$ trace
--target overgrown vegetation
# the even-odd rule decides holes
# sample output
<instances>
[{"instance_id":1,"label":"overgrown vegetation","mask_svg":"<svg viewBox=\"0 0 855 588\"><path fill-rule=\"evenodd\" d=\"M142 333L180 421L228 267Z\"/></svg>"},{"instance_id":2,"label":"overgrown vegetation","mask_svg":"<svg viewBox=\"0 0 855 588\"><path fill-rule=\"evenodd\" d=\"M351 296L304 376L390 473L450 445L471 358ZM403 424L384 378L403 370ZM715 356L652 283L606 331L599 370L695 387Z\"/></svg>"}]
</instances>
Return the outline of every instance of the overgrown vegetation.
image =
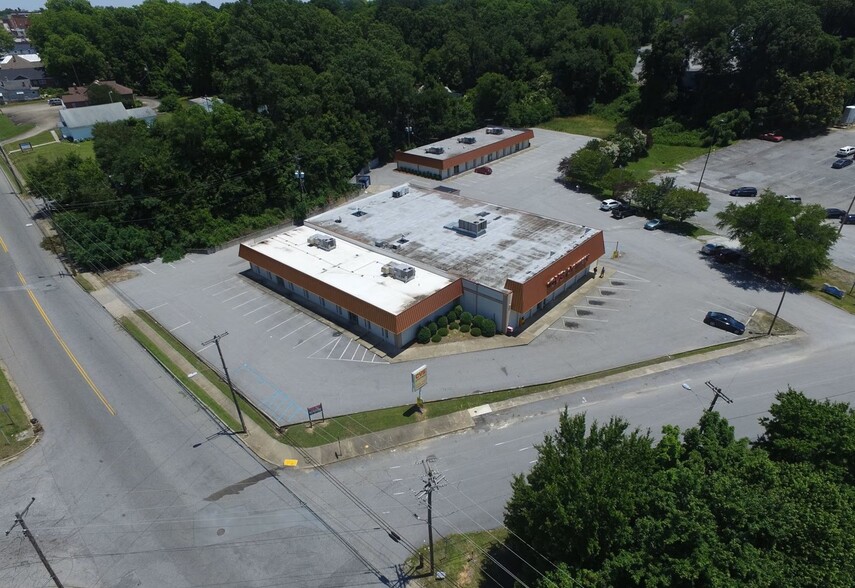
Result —
<instances>
[{"instance_id":1,"label":"overgrown vegetation","mask_svg":"<svg viewBox=\"0 0 855 588\"><path fill-rule=\"evenodd\" d=\"M32 438L18 440L17 436L30 428L30 423L7 378L4 366L0 363L0 404L6 407L7 412L0 412L0 460L16 454L32 442Z\"/></svg>"}]
</instances>

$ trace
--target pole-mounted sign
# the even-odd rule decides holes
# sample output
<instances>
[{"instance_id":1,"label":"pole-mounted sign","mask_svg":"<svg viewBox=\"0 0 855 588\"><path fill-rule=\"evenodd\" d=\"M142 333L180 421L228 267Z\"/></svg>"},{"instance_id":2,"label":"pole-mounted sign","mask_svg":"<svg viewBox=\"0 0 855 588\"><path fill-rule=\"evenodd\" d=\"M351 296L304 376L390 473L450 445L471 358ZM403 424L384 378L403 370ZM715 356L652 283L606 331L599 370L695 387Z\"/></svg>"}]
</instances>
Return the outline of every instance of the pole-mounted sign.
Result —
<instances>
[{"instance_id":1,"label":"pole-mounted sign","mask_svg":"<svg viewBox=\"0 0 855 588\"><path fill-rule=\"evenodd\" d=\"M427 383L427 366L425 364L412 372L411 371L412 391L418 395L416 401L420 411L423 404L421 397L420 391Z\"/></svg>"},{"instance_id":2,"label":"pole-mounted sign","mask_svg":"<svg viewBox=\"0 0 855 588\"><path fill-rule=\"evenodd\" d=\"M312 416L319 413L321 414L321 420L323 423L324 417L323 408L322 403L317 405L313 406L307 408L307 410L310 426L313 427Z\"/></svg>"}]
</instances>

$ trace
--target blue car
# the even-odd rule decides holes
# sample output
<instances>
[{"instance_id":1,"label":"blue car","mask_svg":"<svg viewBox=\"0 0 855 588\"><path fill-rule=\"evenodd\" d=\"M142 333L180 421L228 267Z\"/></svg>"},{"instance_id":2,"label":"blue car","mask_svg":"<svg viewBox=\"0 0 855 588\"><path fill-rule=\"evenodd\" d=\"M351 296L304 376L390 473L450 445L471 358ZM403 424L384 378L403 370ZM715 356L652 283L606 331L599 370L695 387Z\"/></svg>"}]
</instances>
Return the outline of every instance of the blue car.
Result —
<instances>
[{"instance_id":1,"label":"blue car","mask_svg":"<svg viewBox=\"0 0 855 588\"><path fill-rule=\"evenodd\" d=\"M662 225L662 221L659 219L652 219L644 224L644 230L656 230Z\"/></svg>"},{"instance_id":2,"label":"blue car","mask_svg":"<svg viewBox=\"0 0 855 588\"><path fill-rule=\"evenodd\" d=\"M852 159L838 159L830 166L835 169L840 169L852 165L853 161Z\"/></svg>"},{"instance_id":3,"label":"blue car","mask_svg":"<svg viewBox=\"0 0 855 588\"><path fill-rule=\"evenodd\" d=\"M745 325L729 315L719 312L713 311L709 311L706 316L703 322L708 325L731 332L738 335L744 334L745 330Z\"/></svg>"}]
</instances>

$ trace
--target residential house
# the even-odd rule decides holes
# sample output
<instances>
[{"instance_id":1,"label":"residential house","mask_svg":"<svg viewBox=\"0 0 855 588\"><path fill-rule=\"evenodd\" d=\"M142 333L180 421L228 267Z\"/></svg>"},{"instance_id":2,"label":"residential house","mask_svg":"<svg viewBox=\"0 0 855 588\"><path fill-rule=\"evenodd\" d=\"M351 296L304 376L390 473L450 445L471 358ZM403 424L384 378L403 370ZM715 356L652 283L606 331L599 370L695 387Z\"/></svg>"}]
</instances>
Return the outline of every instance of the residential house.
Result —
<instances>
[{"instance_id":1,"label":"residential house","mask_svg":"<svg viewBox=\"0 0 855 588\"><path fill-rule=\"evenodd\" d=\"M126 106L132 106L134 101L134 94L133 90L118 83L112 80L107 80L101 81L97 80L87 87L75 86L68 88L68 92L62 96L62 101L66 108L70 109L90 106L92 103L92 88L96 86L108 87L108 95L112 103L122 103Z\"/></svg>"},{"instance_id":2,"label":"residential house","mask_svg":"<svg viewBox=\"0 0 855 588\"><path fill-rule=\"evenodd\" d=\"M154 110L148 107L126 109L121 102L59 110L60 121L59 128L63 138L72 141L80 141L91 139L94 126L99 123L117 122L133 118L145 120L147 124L151 125L157 116Z\"/></svg>"}]
</instances>

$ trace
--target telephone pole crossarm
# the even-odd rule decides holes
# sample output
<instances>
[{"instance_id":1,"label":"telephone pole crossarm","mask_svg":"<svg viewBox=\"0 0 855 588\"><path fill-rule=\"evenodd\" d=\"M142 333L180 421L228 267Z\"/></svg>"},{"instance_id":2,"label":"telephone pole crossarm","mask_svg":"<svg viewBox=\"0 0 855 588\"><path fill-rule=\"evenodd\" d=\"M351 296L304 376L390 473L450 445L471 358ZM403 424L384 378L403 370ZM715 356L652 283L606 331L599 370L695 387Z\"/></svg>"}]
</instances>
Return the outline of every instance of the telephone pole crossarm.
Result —
<instances>
[{"instance_id":1,"label":"telephone pole crossarm","mask_svg":"<svg viewBox=\"0 0 855 588\"><path fill-rule=\"evenodd\" d=\"M720 387L718 387L711 383L711 381L706 381L705 384L714 392L714 396L710 406L708 410L710 412L713 410L716 403L719 398L722 398L725 402L729 404L733 402L730 398L723 393Z\"/></svg>"},{"instance_id":2,"label":"telephone pole crossarm","mask_svg":"<svg viewBox=\"0 0 855 588\"><path fill-rule=\"evenodd\" d=\"M432 465L437 459L435 455L430 455L420 462L424 466L425 474L423 477L424 485L423 489L417 492L416 495L419 499L427 498L427 517L430 567L430 574L435 575L435 566L432 519L432 495L434 491L448 484L443 474L438 474L433 470Z\"/></svg>"}]
</instances>

